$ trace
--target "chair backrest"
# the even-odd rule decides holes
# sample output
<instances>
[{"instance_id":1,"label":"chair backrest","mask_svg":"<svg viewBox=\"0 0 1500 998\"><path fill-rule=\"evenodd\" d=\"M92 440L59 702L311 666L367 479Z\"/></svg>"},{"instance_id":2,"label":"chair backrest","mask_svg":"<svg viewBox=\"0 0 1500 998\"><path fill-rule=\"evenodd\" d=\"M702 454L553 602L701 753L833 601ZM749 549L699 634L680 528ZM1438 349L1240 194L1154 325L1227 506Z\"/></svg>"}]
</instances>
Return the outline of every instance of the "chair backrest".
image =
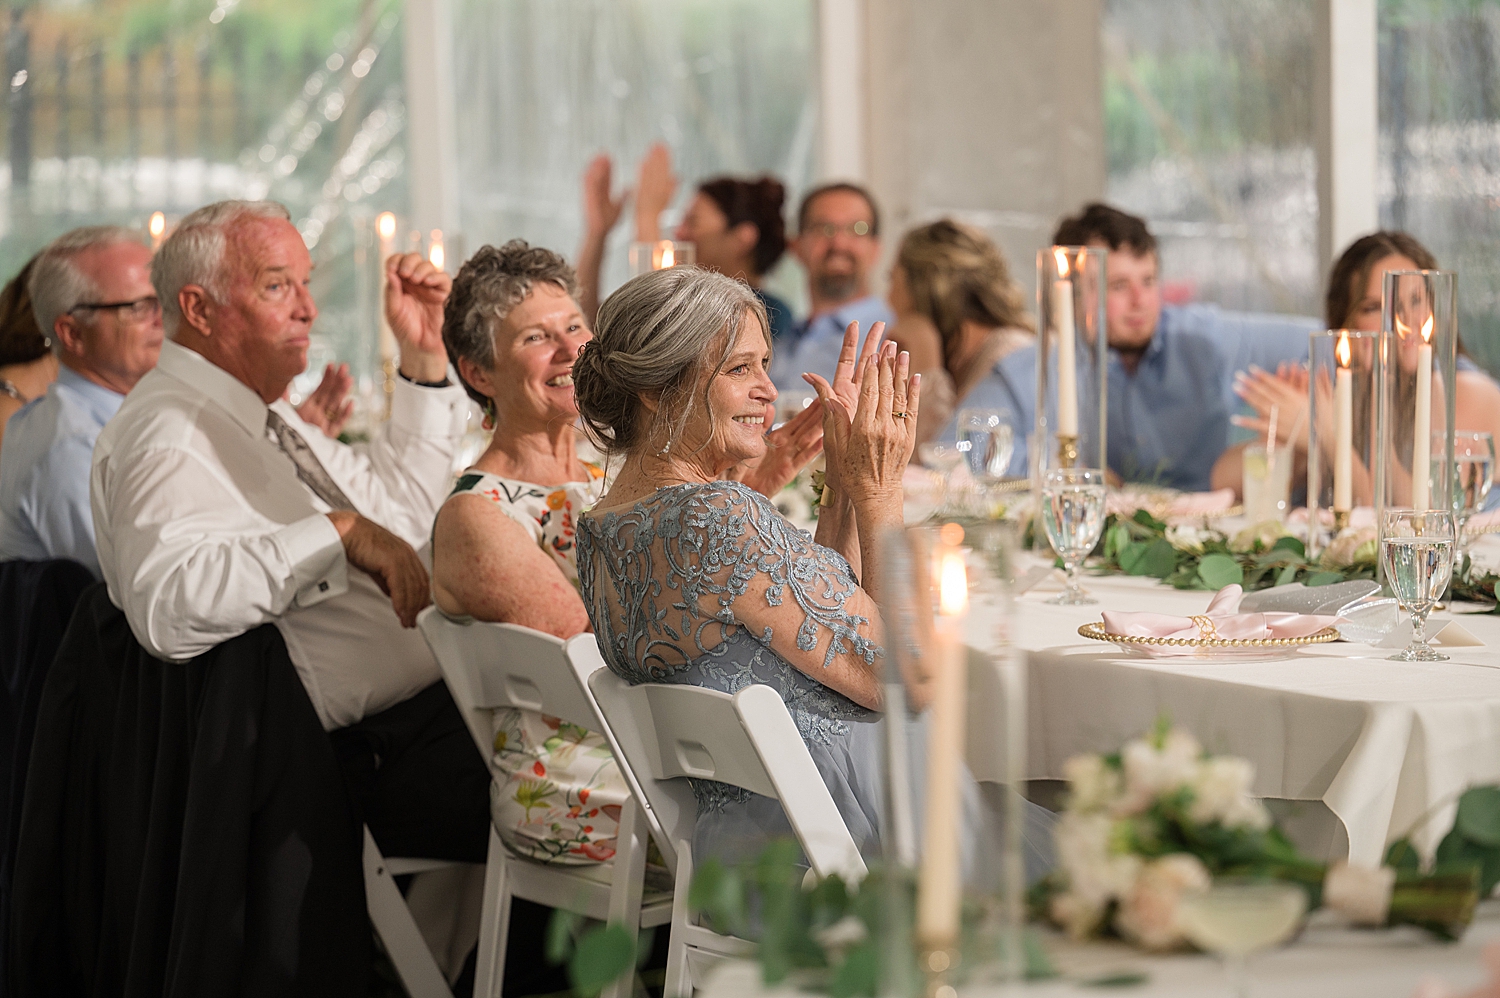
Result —
<instances>
[{"instance_id":1,"label":"chair backrest","mask_svg":"<svg viewBox=\"0 0 1500 998\"><path fill-rule=\"evenodd\" d=\"M642 801L661 843L692 842L697 803L683 777L721 781L779 800L814 872L820 877L835 873L856 881L864 877L866 866L782 699L771 687L755 684L733 695L693 686L662 684L629 685L608 670L594 671L587 679L615 751Z\"/></svg>"},{"instance_id":2,"label":"chair backrest","mask_svg":"<svg viewBox=\"0 0 1500 998\"><path fill-rule=\"evenodd\" d=\"M426 608L418 617L419 627L432 650L455 701L484 759L488 762L493 752L492 711L505 706L536 711L591 730L598 729L598 717L591 698L570 662L562 639L520 625L482 622L464 623L447 618L435 606ZM592 644L593 635L582 635Z\"/></svg>"}]
</instances>

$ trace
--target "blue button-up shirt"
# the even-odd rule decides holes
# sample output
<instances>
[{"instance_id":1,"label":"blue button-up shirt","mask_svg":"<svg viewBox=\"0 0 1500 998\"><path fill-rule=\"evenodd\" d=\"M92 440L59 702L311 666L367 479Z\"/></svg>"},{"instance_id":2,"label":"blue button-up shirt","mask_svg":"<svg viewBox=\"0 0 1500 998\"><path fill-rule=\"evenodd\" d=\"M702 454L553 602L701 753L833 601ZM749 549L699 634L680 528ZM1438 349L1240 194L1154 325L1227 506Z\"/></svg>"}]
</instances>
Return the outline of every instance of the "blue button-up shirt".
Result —
<instances>
[{"instance_id":1,"label":"blue button-up shirt","mask_svg":"<svg viewBox=\"0 0 1500 998\"><path fill-rule=\"evenodd\" d=\"M1208 490L1212 466L1230 442L1230 416L1241 408L1232 390L1234 374L1253 365L1272 371L1282 362L1308 362L1310 332L1324 327L1317 319L1299 317L1228 312L1211 305L1164 306L1157 328L1134 373L1128 372L1116 351L1108 351L1108 464L1124 481L1159 484L1187 491ZM1036 388L1035 345L1010 353L959 403L961 407L984 406L1007 410L1015 430L1016 452L1011 464L1011 475L1027 474L1027 437L1034 429ZM943 436L952 438L955 427L950 424Z\"/></svg>"},{"instance_id":2,"label":"blue button-up shirt","mask_svg":"<svg viewBox=\"0 0 1500 998\"><path fill-rule=\"evenodd\" d=\"M846 327L851 322L859 322L861 346L871 326L876 322L894 323L894 315L885 300L876 295L845 303L834 311L797 324L787 342L777 342L769 372L779 392L801 393L812 390L802 378L804 372L817 373L832 382Z\"/></svg>"},{"instance_id":3,"label":"blue button-up shirt","mask_svg":"<svg viewBox=\"0 0 1500 998\"><path fill-rule=\"evenodd\" d=\"M42 397L35 399L10 417L0 452L0 559L40 560L66 558L85 564L96 577L100 576L90 501L90 468L95 441L105 424L118 410L125 396L90 381L63 365L56 380Z\"/></svg>"}]
</instances>

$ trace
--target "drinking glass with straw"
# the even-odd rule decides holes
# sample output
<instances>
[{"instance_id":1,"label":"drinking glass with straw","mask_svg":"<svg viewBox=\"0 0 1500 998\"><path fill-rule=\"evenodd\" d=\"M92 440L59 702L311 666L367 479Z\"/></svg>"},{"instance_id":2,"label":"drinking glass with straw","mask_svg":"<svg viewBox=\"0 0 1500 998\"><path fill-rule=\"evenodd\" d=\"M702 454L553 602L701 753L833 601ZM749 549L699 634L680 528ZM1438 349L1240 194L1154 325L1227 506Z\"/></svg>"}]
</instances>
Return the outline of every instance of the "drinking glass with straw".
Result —
<instances>
[{"instance_id":1,"label":"drinking glass with straw","mask_svg":"<svg viewBox=\"0 0 1500 998\"><path fill-rule=\"evenodd\" d=\"M1290 476L1292 462L1291 448L1277 445L1277 431L1280 413L1278 404L1272 404L1268 417L1266 442L1248 445L1243 452L1243 476L1244 515L1250 523L1284 519L1289 506ZM1292 436L1297 432L1305 415L1304 410L1293 425Z\"/></svg>"}]
</instances>

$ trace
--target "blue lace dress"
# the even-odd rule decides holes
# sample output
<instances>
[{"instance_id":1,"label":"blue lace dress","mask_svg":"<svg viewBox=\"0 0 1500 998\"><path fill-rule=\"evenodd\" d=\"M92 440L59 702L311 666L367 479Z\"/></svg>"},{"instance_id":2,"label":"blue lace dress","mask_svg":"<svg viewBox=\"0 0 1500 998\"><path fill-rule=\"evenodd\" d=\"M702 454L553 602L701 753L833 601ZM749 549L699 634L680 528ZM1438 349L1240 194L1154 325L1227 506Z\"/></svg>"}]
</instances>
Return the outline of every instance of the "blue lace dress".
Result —
<instances>
[{"instance_id":1,"label":"blue lace dress","mask_svg":"<svg viewBox=\"0 0 1500 998\"><path fill-rule=\"evenodd\" d=\"M747 600L762 601L756 619L784 619L799 652L815 652L825 641L824 666L840 654L853 654L873 664L882 650L859 630L870 621L845 607L859 589L846 559L787 522L763 496L733 481L665 487L627 510L586 514L579 519L577 561L581 593L608 668L630 683L685 683L732 693L758 682L778 690L854 839L867 855L878 849L879 814L882 806L880 713L861 706L797 669L772 647L774 629L767 625L754 634L743 622ZM778 802L714 781L690 781L700 807L693 851L732 862L755 857L770 838L793 834Z\"/></svg>"}]
</instances>

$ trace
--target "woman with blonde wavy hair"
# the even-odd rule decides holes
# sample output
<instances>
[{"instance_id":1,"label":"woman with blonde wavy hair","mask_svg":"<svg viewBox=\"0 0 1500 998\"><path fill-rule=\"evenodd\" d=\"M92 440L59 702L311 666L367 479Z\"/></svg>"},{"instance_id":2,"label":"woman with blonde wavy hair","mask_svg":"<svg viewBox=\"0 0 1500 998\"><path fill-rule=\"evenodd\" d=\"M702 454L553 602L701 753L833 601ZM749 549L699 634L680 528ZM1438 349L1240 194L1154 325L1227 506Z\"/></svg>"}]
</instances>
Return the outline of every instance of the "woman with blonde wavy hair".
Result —
<instances>
[{"instance_id":1,"label":"woman with blonde wavy hair","mask_svg":"<svg viewBox=\"0 0 1500 998\"><path fill-rule=\"evenodd\" d=\"M918 441L931 440L951 421L955 411L992 372L998 361L1033 341L1035 326L1025 307L1024 291L1012 278L1000 249L981 231L947 218L911 229L902 240L890 276L888 299L898 319L890 337L911 354L912 370L924 374L924 407L917 426Z\"/></svg>"}]
</instances>

